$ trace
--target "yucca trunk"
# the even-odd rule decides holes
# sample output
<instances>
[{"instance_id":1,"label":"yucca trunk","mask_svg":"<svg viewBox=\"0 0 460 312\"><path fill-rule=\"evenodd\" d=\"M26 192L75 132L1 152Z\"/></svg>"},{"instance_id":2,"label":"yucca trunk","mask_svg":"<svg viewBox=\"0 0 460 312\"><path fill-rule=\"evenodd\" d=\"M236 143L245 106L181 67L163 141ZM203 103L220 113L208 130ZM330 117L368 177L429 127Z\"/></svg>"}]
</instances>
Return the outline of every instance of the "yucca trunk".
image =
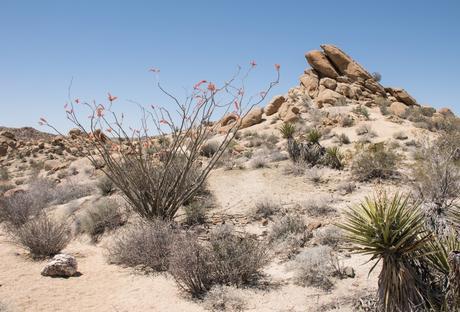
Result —
<instances>
[{"instance_id":1,"label":"yucca trunk","mask_svg":"<svg viewBox=\"0 0 460 312\"><path fill-rule=\"evenodd\" d=\"M450 269L449 276L449 283L450 285L448 295L448 300L449 304L453 311L458 311L460 308L460 251L451 251L448 257L448 261Z\"/></svg>"},{"instance_id":2,"label":"yucca trunk","mask_svg":"<svg viewBox=\"0 0 460 312\"><path fill-rule=\"evenodd\" d=\"M378 288L379 302L385 312L403 312L412 311L416 307L423 305L424 301L423 296L420 292L421 287L420 283L420 279L417 272L409 261L403 258L393 254L384 256L382 269L379 275L379 286Z\"/></svg>"}]
</instances>

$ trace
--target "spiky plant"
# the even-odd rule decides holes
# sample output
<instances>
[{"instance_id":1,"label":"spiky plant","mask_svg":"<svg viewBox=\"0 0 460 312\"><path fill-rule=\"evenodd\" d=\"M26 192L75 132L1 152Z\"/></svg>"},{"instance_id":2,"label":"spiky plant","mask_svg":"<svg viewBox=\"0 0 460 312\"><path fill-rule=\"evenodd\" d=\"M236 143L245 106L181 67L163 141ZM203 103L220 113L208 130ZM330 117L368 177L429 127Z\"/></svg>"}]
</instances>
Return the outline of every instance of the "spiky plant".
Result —
<instances>
[{"instance_id":1,"label":"spiky plant","mask_svg":"<svg viewBox=\"0 0 460 312\"><path fill-rule=\"evenodd\" d=\"M437 291L439 309L442 311L456 311L460 310L460 241L453 230L449 235L443 238L437 238L429 241L426 248L426 256L429 265L437 271L438 280L435 280Z\"/></svg>"},{"instance_id":2,"label":"spiky plant","mask_svg":"<svg viewBox=\"0 0 460 312\"><path fill-rule=\"evenodd\" d=\"M314 128L315 129L311 129L307 134L307 138L308 142L315 144L319 144L319 140L321 139L321 135L322 136L320 131Z\"/></svg>"},{"instance_id":3,"label":"spiky plant","mask_svg":"<svg viewBox=\"0 0 460 312\"><path fill-rule=\"evenodd\" d=\"M343 156L338 147L334 146L336 147L332 147L326 148L325 154L323 158L323 164L334 169L338 169L339 170L343 168Z\"/></svg>"},{"instance_id":4,"label":"spiky plant","mask_svg":"<svg viewBox=\"0 0 460 312\"><path fill-rule=\"evenodd\" d=\"M371 198L366 198L364 202L352 208L345 213L345 222L339 225L346 233L349 240L356 245L353 249L358 253L370 255L372 260L377 260L370 272L374 270L377 264L382 260L382 268L379 276L378 289L379 302L382 306L384 311L409 311L416 306L424 305L428 296L426 288L422 281L420 270L416 256L421 254L432 234L425 229L423 215L419 212L417 204L410 203L409 196L404 196L397 193L391 198L385 193L381 193Z\"/></svg>"},{"instance_id":5,"label":"spiky plant","mask_svg":"<svg viewBox=\"0 0 460 312\"><path fill-rule=\"evenodd\" d=\"M283 123L283 124L279 129L280 132L283 138L288 139L292 139L294 135L296 128L294 124L290 123Z\"/></svg>"}]
</instances>

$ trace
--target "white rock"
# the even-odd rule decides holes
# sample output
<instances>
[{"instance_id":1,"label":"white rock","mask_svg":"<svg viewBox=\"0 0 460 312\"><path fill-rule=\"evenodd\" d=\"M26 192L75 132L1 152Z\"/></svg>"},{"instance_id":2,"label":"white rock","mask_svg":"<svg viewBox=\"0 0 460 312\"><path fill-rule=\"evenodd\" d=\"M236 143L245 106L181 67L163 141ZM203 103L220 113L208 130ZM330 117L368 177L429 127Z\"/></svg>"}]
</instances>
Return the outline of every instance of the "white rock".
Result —
<instances>
[{"instance_id":1,"label":"white rock","mask_svg":"<svg viewBox=\"0 0 460 312\"><path fill-rule=\"evenodd\" d=\"M77 262L74 256L63 254L56 254L53 258L41 271L41 275L45 276L58 277L69 277L74 276L77 272Z\"/></svg>"}]
</instances>

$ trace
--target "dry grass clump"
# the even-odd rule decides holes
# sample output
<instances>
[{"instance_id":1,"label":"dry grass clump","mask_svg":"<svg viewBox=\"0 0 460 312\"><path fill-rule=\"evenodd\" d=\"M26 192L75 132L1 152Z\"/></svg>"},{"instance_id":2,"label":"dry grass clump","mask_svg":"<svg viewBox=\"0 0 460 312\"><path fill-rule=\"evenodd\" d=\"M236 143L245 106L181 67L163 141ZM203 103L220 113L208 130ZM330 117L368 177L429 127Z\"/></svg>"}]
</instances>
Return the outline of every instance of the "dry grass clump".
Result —
<instances>
[{"instance_id":1,"label":"dry grass clump","mask_svg":"<svg viewBox=\"0 0 460 312\"><path fill-rule=\"evenodd\" d=\"M311 286L325 290L330 290L335 285L331 277L335 274L336 270L333 264L336 260L331 247L325 246L317 246L304 251L296 256L293 266L295 273L295 279L297 284L304 286Z\"/></svg>"},{"instance_id":2,"label":"dry grass clump","mask_svg":"<svg viewBox=\"0 0 460 312\"><path fill-rule=\"evenodd\" d=\"M158 220L140 222L132 225L124 229L115 237L113 243L108 247L109 259L111 263L119 264L131 267L141 266L149 268L155 271L164 271L168 269L171 247L174 240L174 231L169 223Z\"/></svg>"},{"instance_id":3,"label":"dry grass clump","mask_svg":"<svg viewBox=\"0 0 460 312\"><path fill-rule=\"evenodd\" d=\"M332 225L332 226L321 227L315 231L314 236L315 237L317 242L321 245L325 245L329 246L333 248L337 247L339 243L343 242L343 237L342 230L337 227Z\"/></svg>"},{"instance_id":4,"label":"dry grass clump","mask_svg":"<svg viewBox=\"0 0 460 312\"><path fill-rule=\"evenodd\" d=\"M352 109L352 113L356 114L358 116L363 117L367 120L368 120L370 116L369 117L369 113L367 109L367 108L361 105L358 106Z\"/></svg>"},{"instance_id":5,"label":"dry grass clump","mask_svg":"<svg viewBox=\"0 0 460 312\"><path fill-rule=\"evenodd\" d=\"M309 199L303 202L301 206L309 216L319 217L334 214L336 213L336 209L331 206L330 203L331 205L330 199L326 196L318 196Z\"/></svg>"},{"instance_id":6,"label":"dry grass clump","mask_svg":"<svg viewBox=\"0 0 460 312\"><path fill-rule=\"evenodd\" d=\"M91 195L92 191L93 191L92 187L88 185L78 184L74 182L70 182L59 184L57 185L54 192L54 197L53 202L56 204L64 204L76 199Z\"/></svg>"},{"instance_id":7,"label":"dry grass clump","mask_svg":"<svg viewBox=\"0 0 460 312\"><path fill-rule=\"evenodd\" d=\"M58 222L43 214L28 221L24 224L10 232L13 238L14 242L23 248L29 251L34 258L40 258L51 257L59 253L67 246L71 239L70 230L68 224L63 222Z\"/></svg>"},{"instance_id":8,"label":"dry grass clump","mask_svg":"<svg viewBox=\"0 0 460 312\"><path fill-rule=\"evenodd\" d=\"M251 158L250 164L251 168L256 169L265 168L269 167L268 165L268 161L266 157L267 156L260 155L256 157L255 156L252 160Z\"/></svg>"},{"instance_id":9,"label":"dry grass clump","mask_svg":"<svg viewBox=\"0 0 460 312\"><path fill-rule=\"evenodd\" d=\"M337 136L337 141L338 139L339 144L344 145L350 144L351 142L348 136L344 133L341 134Z\"/></svg>"},{"instance_id":10,"label":"dry grass clump","mask_svg":"<svg viewBox=\"0 0 460 312\"><path fill-rule=\"evenodd\" d=\"M87 233L91 238L93 242L97 242L100 238L105 232L113 230L125 224L127 220L125 213L118 203L114 200L107 200L87 210L81 219L80 224L82 232Z\"/></svg>"},{"instance_id":11,"label":"dry grass clump","mask_svg":"<svg viewBox=\"0 0 460 312\"><path fill-rule=\"evenodd\" d=\"M202 145L200 151L200 155L204 156L205 157L210 158L217 152L218 152L220 145L217 141L208 141Z\"/></svg>"},{"instance_id":12,"label":"dry grass clump","mask_svg":"<svg viewBox=\"0 0 460 312\"><path fill-rule=\"evenodd\" d=\"M7 191L11 189L15 188L15 185L8 183L4 184L0 184L0 196L4 194Z\"/></svg>"},{"instance_id":13,"label":"dry grass clump","mask_svg":"<svg viewBox=\"0 0 460 312\"><path fill-rule=\"evenodd\" d=\"M356 184L352 182L342 182L337 185L337 189L340 193L344 195L352 193L356 188Z\"/></svg>"},{"instance_id":14,"label":"dry grass clump","mask_svg":"<svg viewBox=\"0 0 460 312\"><path fill-rule=\"evenodd\" d=\"M313 167L305 170L305 175L306 179L316 184L322 183L324 180L324 172L322 168L314 167Z\"/></svg>"},{"instance_id":15,"label":"dry grass clump","mask_svg":"<svg viewBox=\"0 0 460 312\"><path fill-rule=\"evenodd\" d=\"M349 127L353 126L354 122L354 119L348 115L344 115L340 120L340 125L343 127Z\"/></svg>"},{"instance_id":16,"label":"dry grass clump","mask_svg":"<svg viewBox=\"0 0 460 312\"><path fill-rule=\"evenodd\" d=\"M271 229L269 237L271 241L280 241L284 240L290 236L295 236L299 234L303 234L306 230L306 226L304 221L301 216L294 214L286 214L277 220L276 220Z\"/></svg>"},{"instance_id":17,"label":"dry grass clump","mask_svg":"<svg viewBox=\"0 0 460 312\"><path fill-rule=\"evenodd\" d=\"M255 207L253 214L254 219L258 220L263 219L269 218L274 215L282 209L281 205L277 202L272 199L267 199L267 198L260 201L256 202Z\"/></svg>"},{"instance_id":18,"label":"dry grass clump","mask_svg":"<svg viewBox=\"0 0 460 312\"><path fill-rule=\"evenodd\" d=\"M383 179L392 177L397 174L397 166L399 159L399 157L393 150L383 143L375 143L377 144L363 145L357 145L356 152L351 167L352 172L357 179L361 181L365 181L379 178Z\"/></svg>"},{"instance_id":19,"label":"dry grass clump","mask_svg":"<svg viewBox=\"0 0 460 312\"><path fill-rule=\"evenodd\" d=\"M360 136L365 135L366 135L371 138L377 136L377 134L373 131L371 126L366 124L363 124L356 128L356 134Z\"/></svg>"},{"instance_id":20,"label":"dry grass clump","mask_svg":"<svg viewBox=\"0 0 460 312\"><path fill-rule=\"evenodd\" d=\"M299 161L295 162L291 162L286 165L283 169L283 174L287 175L300 176L304 175L305 172L308 166L305 162Z\"/></svg>"},{"instance_id":21,"label":"dry grass clump","mask_svg":"<svg viewBox=\"0 0 460 312\"><path fill-rule=\"evenodd\" d=\"M230 286L217 285L213 287L206 295L204 302L205 308L210 311L215 312L237 312L244 311L246 307L246 304L243 299L243 295L241 290Z\"/></svg>"},{"instance_id":22,"label":"dry grass clump","mask_svg":"<svg viewBox=\"0 0 460 312\"><path fill-rule=\"evenodd\" d=\"M180 288L189 293L195 297L201 297L215 285L229 285L240 286L255 283L261 275L262 268L267 264L268 258L268 250L265 245L253 238L246 235L241 237L233 234L231 229L225 228L221 228L211 233L210 239L209 243L200 243L194 235L185 235L177 239L173 249L170 261L170 272L176 281Z\"/></svg>"},{"instance_id":23,"label":"dry grass clump","mask_svg":"<svg viewBox=\"0 0 460 312\"><path fill-rule=\"evenodd\" d=\"M108 196L112 194L115 190L115 187L113 182L108 176L104 175L98 179L97 184L96 184L98 188L103 196Z\"/></svg>"}]
</instances>

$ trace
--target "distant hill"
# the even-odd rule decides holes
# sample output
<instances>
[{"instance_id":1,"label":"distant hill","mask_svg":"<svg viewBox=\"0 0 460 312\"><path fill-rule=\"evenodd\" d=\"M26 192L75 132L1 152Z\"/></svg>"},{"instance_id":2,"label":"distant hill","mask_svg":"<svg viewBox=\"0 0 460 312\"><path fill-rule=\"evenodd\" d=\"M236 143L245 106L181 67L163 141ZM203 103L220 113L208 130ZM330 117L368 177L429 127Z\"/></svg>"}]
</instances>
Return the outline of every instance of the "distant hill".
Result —
<instances>
[{"instance_id":1,"label":"distant hill","mask_svg":"<svg viewBox=\"0 0 460 312\"><path fill-rule=\"evenodd\" d=\"M7 127L0 126L0 132L5 131L11 132L17 140L28 141L43 139L49 139L54 137L56 135L49 133L40 131L32 127L11 128Z\"/></svg>"}]
</instances>

